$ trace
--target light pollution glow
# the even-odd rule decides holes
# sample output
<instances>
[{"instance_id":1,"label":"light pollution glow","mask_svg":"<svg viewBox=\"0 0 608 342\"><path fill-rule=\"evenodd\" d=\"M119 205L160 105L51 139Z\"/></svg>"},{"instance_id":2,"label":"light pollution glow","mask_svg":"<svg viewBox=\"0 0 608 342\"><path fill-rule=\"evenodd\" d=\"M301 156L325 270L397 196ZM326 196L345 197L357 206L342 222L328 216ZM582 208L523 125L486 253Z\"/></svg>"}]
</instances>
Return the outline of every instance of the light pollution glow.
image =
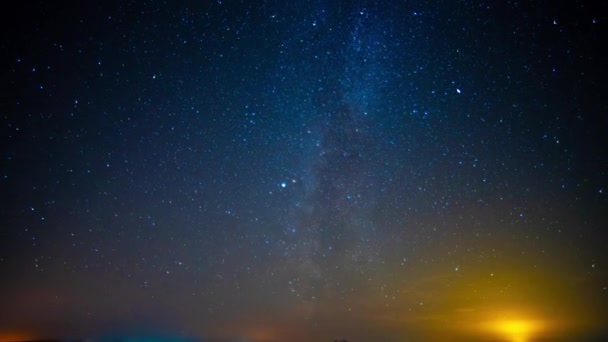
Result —
<instances>
[{"instance_id":1,"label":"light pollution glow","mask_svg":"<svg viewBox=\"0 0 608 342\"><path fill-rule=\"evenodd\" d=\"M583 291L586 279L573 279L564 271L575 266L564 262L560 264L533 262L510 251L500 259L500 263L479 261L464 263L456 270L452 265L421 263L410 263L402 274L395 274L389 266L377 276L386 280L386 285L380 290L370 287L340 301L329 299L317 302L307 301L295 306L283 307L279 317L273 312L262 313L257 309L243 309L242 315L225 321L214 330L196 331L191 335L204 338L246 336L254 341L321 341L325 338L345 338L349 340L416 341L491 341L526 342L547 339L577 338L604 329L602 318L607 309L592 300L595 294ZM187 324L194 324L196 319L187 306L182 306L185 314L177 318ZM32 331L32 336L57 336L49 331ZM427 260L439 252L427 249ZM32 307L25 300L19 307ZM352 279L353 283L366 283L360 279ZM0 335L1 339L7 340L6 335ZM67 331L72 336L80 335Z\"/></svg>"},{"instance_id":2,"label":"light pollution glow","mask_svg":"<svg viewBox=\"0 0 608 342\"><path fill-rule=\"evenodd\" d=\"M502 337L508 338L511 342L525 342L532 337L539 334L542 329L545 328L545 322L532 320L518 319L504 320L500 320L488 323L487 326L489 332L496 332Z\"/></svg>"},{"instance_id":3,"label":"light pollution glow","mask_svg":"<svg viewBox=\"0 0 608 342\"><path fill-rule=\"evenodd\" d=\"M33 335L22 332L12 331L0 331L0 342L11 341L23 341L35 339Z\"/></svg>"},{"instance_id":4,"label":"light pollution glow","mask_svg":"<svg viewBox=\"0 0 608 342\"><path fill-rule=\"evenodd\" d=\"M408 279L395 279L395 285L399 286L399 298L393 311L382 308L376 317L383 329L400 329L403 336L414 336L421 340L496 341L525 342L547 339L559 339L592 335L603 330L602 313L606 310L592 300L595 294L581 290L587 280L571 278L565 270L575 266L564 261L560 264L535 260L510 251L500 264L489 262L480 262L472 267L461 267L457 269L444 265L408 268ZM365 307L372 313L380 298L374 298Z\"/></svg>"}]
</instances>

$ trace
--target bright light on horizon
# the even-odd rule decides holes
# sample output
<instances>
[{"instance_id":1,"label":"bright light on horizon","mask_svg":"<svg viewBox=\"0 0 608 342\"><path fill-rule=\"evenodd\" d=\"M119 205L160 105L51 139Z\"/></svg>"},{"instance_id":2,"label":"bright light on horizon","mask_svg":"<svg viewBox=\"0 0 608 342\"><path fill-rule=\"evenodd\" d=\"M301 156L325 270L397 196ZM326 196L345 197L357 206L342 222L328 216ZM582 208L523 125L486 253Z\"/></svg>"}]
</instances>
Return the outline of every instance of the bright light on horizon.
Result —
<instances>
[{"instance_id":1,"label":"bright light on horizon","mask_svg":"<svg viewBox=\"0 0 608 342\"><path fill-rule=\"evenodd\" d=\"M537 320L517 319L502 319L488 323L487 328L492 332L498 334L502 337L507 339L512 342L528 342L533 337L538 334L543 330L545 323Z\"/></svg>"}]
</instances>

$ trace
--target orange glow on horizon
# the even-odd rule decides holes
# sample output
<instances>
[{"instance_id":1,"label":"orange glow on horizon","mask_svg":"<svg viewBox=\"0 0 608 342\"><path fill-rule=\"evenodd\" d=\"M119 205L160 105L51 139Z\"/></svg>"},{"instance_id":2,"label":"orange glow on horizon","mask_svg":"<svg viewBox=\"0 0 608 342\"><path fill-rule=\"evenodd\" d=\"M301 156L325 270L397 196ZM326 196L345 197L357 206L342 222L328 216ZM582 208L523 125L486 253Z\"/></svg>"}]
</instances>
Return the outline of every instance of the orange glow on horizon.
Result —
<instances>
[{"instance_id":1,"label":"orange glow on horizon","mask_svg":"<svg viewBox=\"0 0 608 342\"><path fill-rule=\"evenodd\" d=\"M34 336L34 335L22 332L10 331L0 331L0 342L19 341L24 341L37 339Z\"/></svg>"}]
</instances>

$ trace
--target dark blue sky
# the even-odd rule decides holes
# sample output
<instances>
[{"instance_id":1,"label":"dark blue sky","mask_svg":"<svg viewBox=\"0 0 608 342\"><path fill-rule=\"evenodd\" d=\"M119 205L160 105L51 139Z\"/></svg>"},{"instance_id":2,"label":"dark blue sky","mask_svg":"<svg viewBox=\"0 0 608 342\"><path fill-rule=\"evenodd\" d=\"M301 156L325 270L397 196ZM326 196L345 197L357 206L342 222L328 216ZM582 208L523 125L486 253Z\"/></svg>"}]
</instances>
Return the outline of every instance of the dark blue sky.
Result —
<instances>
[{"instance_id":1,"label":"dark blue sky","mask_svg":"<svg viewBox=\"0 0 608 342\"><path fill-rule=\"evenodd\" d=\"M249 1L135 1L97 4L25 2L2 14L2 69L0 197L0 336L70 337L149 332L205 338L247 337L257 341L349 338L354 341L454 338L521 338L479 328L497 320L543 321L543 329L526 330L524 338L583 336L603 333L608 315L608 260L606 254L608 211L607 59L605 53L607 7L598 2L364 1L247 2Z\"/></svg>"}]
</instances>

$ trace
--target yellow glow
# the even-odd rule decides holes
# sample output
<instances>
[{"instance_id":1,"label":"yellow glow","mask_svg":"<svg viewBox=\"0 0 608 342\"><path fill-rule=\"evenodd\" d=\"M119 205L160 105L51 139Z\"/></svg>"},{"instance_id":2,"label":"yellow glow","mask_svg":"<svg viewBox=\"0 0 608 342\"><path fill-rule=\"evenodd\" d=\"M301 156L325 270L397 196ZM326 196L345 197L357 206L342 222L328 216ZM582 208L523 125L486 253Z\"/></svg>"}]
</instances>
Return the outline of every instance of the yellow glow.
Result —
<instances>
[{"instance_id":1,"label":"yellow glow","mask_svg":"<svg viewBox=\"0 0 608 342\"><path fill-rule=\"evenodd\" d=\"M488 328L495 333L499 334L501 337L506 338L513 342L526 342L535 335L539 334L544 325L542 321L519 319L505 319L492 322L488 324Z\"/></svg>"}]
</instances>

